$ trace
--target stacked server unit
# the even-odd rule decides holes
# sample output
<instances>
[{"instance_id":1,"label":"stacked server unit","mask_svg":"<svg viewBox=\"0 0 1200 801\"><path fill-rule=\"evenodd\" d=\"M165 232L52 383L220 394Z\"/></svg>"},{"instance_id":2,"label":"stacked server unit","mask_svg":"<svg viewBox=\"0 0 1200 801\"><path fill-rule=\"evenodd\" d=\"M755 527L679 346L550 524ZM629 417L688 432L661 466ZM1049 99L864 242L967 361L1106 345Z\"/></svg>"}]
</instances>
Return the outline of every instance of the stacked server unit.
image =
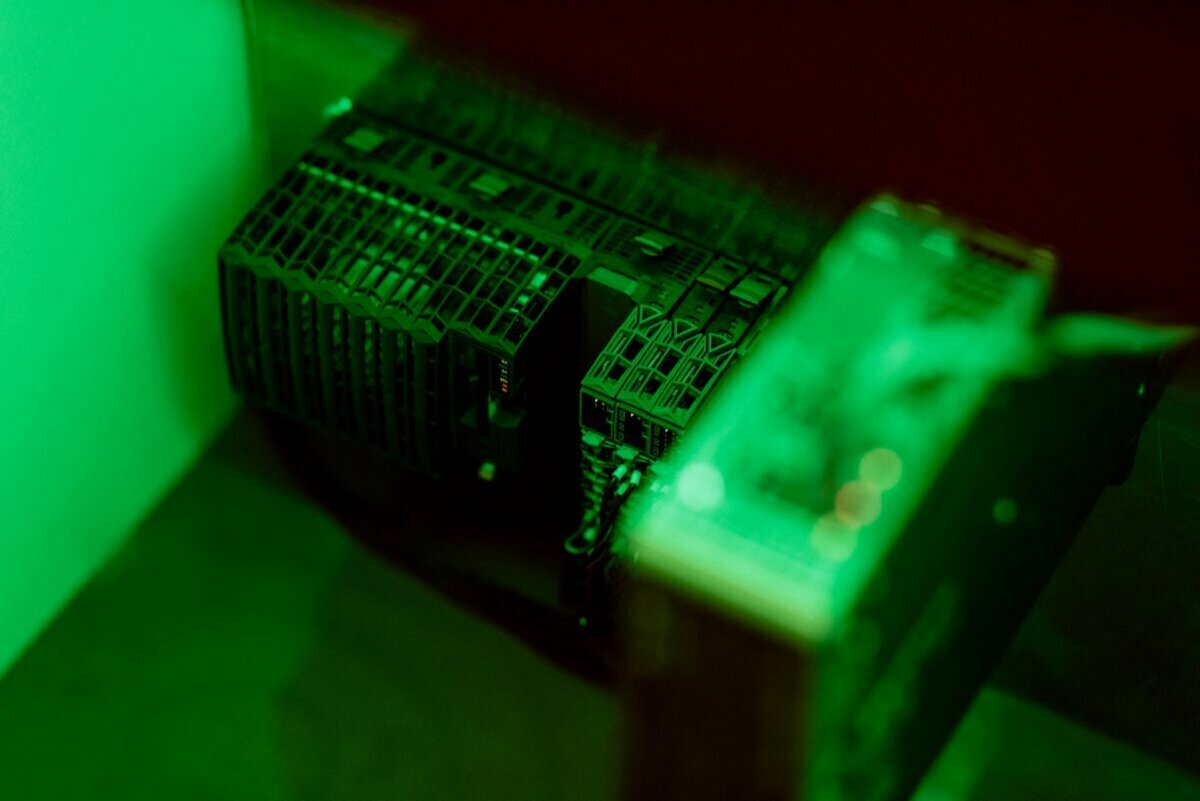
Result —
<instances>
[{"instance_id":1,"label":"stacked server unit","mask_svg":"<svg viewBox=\"0 0 1200 801\"><path fill-rule=\"evenodd\" d=\"M233 385L252 402L369 445L411 468L440 477L474 472L523 482L568 476L580 526L566 541L565 597L585 614L598 614L616 562L611 534L620 505L680 437L733 364L748 349L834 228L840 211L778 204L746 186L656 155L655 143L617 136L517 93L486 85L462 71L404 61L380 76L271 187L222 248L219 260L227 354Z\"/></svg>"}]
</instances>

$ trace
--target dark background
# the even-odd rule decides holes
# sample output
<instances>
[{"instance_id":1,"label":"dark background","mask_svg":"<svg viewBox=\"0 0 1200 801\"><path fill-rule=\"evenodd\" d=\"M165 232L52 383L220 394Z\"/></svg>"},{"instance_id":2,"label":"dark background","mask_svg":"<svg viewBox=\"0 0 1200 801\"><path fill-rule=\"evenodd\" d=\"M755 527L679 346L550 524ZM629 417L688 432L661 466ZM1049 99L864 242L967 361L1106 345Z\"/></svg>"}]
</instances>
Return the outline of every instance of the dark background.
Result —
<instances>
[{"instance_id":1,"label":"dark background","mask_svg":"<svg viewBox=\"0 0 1200 801\"><path fill-rule=\"evenodd\" d=\"M633 123L665 125L690 149L736 155L745 165L861 196L887 186L914 198L939 200L952 209L1057 248L1064 259L1062 292L1071 305L1200 323L1200 27L1200 9L1163 3L994 3L990 2L836 3L818 7L772 2L551 3L483 1L356 0L367 12L415 19L425 37L480 56L531 81Z\"/></svg>"}]
</instances>

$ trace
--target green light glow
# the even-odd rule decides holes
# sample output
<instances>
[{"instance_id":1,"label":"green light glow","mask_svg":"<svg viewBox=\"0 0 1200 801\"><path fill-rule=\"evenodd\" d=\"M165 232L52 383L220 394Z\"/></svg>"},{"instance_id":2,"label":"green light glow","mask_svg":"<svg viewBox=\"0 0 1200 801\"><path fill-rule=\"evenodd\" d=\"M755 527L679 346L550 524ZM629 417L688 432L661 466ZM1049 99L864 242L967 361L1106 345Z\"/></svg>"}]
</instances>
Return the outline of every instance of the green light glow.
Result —
<instances>
[{"instance_id":1,"label":"green light glow","mask_svg":"<svg viewBox=\"0 0 1200 801\"><path fill-rule=\"evenodd\" d=\"M863 227L859 231L855 240L855 245L864 252L876 257L884 259L895 259L899 252L897 244L883 229L875 227Z\"/></svg>"},{"instance_id":2,"label":"green light glow","mask_svg":"<svg viewBox=\"0 0 1200 801\"><path fill-rule=\"evenodd\" d=\"M903 469L902 461L895 452L887 448L875 448L865 454L859 462L859 476L862 480L871 484L881 491L886 491L897 485L902 477Z\"/></svg>"},{"instance_id":3,"label":"green light glow","mask_svg":"<svg viewBox=\"0 0 1200 801\"><path fill-rule=\"evenodd\" d=\"M880 491L875 485L865 481L857 480L845 483L838 491L835 498L835 510L837 517L847 524L857 527L868 526L880 517L882 510L882 501Z\"/></svg>"},{"instance_id":4,"label":"green light glow","mask_svg":"<svg viewBox=\"0 0 1200 801\"><path fill-rule=\"evenodd\" d=\"M343 97L326 106L323 112L324 116L331 118L337 117L345 114L353 109L353 103L351 99L347 97Z\"/></svg>"},{"instance_id":5,"label":"green light glow","mask_svg":"<svg viewBox=\"0 0 1200 801\"><path fill-rule=\"evenodd\" d=\"M690 464L682 470L677 480L676 489L680 502L688 508L697 511L715 509L723 503L725 482L720 470L713 465L702 462Z\"/></svg>"},{"instance_id":6,"label":"green light glow","mask_svg":"<svg viewBox=\"0 0 1200 801\"><path fill-rule=\"evenodd\" d=\"M816 553L830 562L841 562L851 557L857 547L859 526L848 522L836 513L830 513L819 519L814 526L808 543Z\"/></svg>"},{"instance_id":7,"label":"green light glow","mask_svg":"<svg viewBox=\"0 0 1200 801\"><path fill-rule=\"evenodd\" d=\"M922 246L927 249L947 258L954 258L958 253L958 244L957 239L948 232L944 231L935 231L924 237L921 242Z\"/></svg>"}]
</instances>

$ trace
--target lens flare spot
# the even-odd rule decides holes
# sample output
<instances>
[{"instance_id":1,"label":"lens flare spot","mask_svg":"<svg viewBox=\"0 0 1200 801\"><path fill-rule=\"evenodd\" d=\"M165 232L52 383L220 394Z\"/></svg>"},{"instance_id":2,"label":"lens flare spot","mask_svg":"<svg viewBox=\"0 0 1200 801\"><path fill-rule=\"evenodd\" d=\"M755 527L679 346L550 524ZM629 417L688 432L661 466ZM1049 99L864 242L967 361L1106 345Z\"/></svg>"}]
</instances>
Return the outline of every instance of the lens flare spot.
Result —
<instances>
[{"instance_id":1,"label":"lens flare spot","mask_svg":"<svg viewBox=\"0 0 1200 801\"><path fill-rule=\"evenodd\" d=\"M725 484L722 474L714 465L704 462L698 462L687 465L680 473L676 483L676 491L681 504L698 512L713 509L723 504L725 497Z\"/></svg>"},{"instance_id":2,"label":"lens flare spot","mask_svg":"<svg viewBox=\"0 0 1200 801\"><path fill-rule=\"evenodd\" d=\"M872 485L882 492L891 489L899 483L903 470L902 461L896 452L887 448L875 448L864 454L860 461L859 468L859 475L860 479Z\"/></svg>"},{"instance_id":3,"label":"lens flare spot","mask_svg":"<svg viewBox=\"0 0 1200 801\"><path fill-rule=\"evenodd\" d=\"M865 481L857 480L848 482L839 489L835 499L835 513L838 519L849 525L859 527L870 525L878 518L882 510L880 491L876 486Z\"/></svg>"},{"instance_id":4,"label":"lens flare spot","mask_svg":"<svg viewBox=\"0 0 1200 801\"><path fill-rule=\"evenodd\" d=\"M809 541L813 551L826 560L832 562L843 562L852 555L858 545L858 528L845 522L834 513L829 513L817 520L811 533Z\"/></svg>"}]
</instances>

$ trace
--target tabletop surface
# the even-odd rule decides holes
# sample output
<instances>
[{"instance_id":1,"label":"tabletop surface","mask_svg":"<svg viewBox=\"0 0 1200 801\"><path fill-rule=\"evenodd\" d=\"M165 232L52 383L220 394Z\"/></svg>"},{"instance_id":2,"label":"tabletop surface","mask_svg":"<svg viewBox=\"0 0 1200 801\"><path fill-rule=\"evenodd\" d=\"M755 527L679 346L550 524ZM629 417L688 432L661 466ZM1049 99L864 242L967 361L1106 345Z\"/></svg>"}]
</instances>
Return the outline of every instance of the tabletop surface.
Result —
<instances>
[{"instance_id":1,"label":"tabletop surface","mask_svg":"<svg viewBox=\"0 0 1200 801\"><path fill-rule=\"evenodd\" d=\"M303 489L259 418L244 412L0 683L0 774L10 797L26 799L199 798L611 799L617 786L619 723L617 695L606 686L560 667L516 636L376 555ZM991 687L980 696L917 799L1102 801L1149 798L1200 799L1200 784L1174 766L1012 694Z\"/></svg>"}]
</instances>

